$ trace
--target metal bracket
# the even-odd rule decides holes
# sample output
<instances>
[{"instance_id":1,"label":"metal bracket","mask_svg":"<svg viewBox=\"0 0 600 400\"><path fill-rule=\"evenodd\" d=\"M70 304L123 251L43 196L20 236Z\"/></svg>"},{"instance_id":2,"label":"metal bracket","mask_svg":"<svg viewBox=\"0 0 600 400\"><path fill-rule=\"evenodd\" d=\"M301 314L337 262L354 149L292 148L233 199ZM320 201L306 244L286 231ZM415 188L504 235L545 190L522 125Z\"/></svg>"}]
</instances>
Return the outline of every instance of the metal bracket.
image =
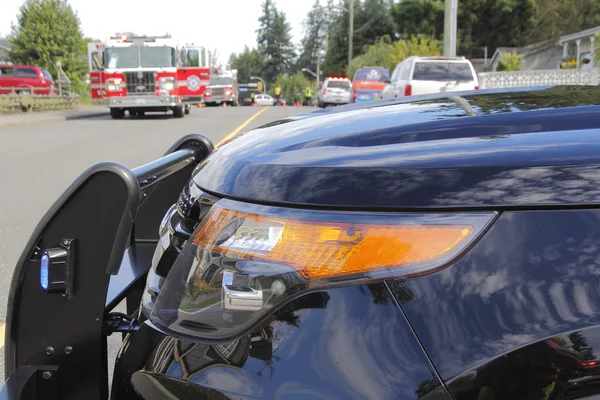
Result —
<instances>
[{"instance_id":1,"label":"metal bracket","mask_svg":"<svg viewBox=\"0 0 600 400\"><path fill-rule=\"evenodd\" d=\"M103 331L108 337L113 333L130 333L139 330L141 324L138 319L128 315L116 312L107 315L104 320L103 325Z\"/></svg>"}]
</instances>

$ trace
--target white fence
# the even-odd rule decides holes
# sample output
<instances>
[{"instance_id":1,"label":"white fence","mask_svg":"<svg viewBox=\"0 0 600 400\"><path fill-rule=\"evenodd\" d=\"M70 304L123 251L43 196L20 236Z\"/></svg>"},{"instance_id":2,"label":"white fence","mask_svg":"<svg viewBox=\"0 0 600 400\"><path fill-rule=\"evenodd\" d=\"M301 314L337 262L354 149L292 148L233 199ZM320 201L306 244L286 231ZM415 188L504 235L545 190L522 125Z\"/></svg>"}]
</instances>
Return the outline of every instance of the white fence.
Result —
<instances>
[{"instance_id":1,"label":"white fence","mask_svg":"<svg viewBox=\"0 0 600 400\"><path fill-rule=\"evenodd\" d=\"M505 72L491 72L478 74L480 86L481 89L536 86L559 85L600 85L600 68L593 68L588 70L572 69L540 70Z\"/></svg>"}]
</instances>

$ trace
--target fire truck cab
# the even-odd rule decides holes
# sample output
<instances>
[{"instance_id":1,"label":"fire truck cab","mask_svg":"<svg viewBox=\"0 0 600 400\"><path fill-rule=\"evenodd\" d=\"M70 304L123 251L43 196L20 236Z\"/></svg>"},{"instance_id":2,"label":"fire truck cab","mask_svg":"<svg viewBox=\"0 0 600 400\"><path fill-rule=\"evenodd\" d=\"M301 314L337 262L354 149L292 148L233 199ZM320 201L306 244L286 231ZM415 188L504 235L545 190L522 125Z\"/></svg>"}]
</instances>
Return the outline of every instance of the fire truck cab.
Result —
<instances>
[{"instance_id":1,"label":"fire truck cab","mask_svg":"<svg viewBox=\"0 0 600 400\"><path fill-rule=\"evenodd\" d=\"M121 35L116 37L111 37L105 42L88 43L88 58L90 74L91 94L95 103L106 104L110 109L112 119L122 119L127 111L130 116L140 116L147 112L165 112L172 111L174 117L181 118L190 111L192 105L201 104L203 94L210 77L205 48L193 43L181 43L169 36L158 37Z\"/></svg>"},{"instance_id":2,"label":"fire truck cab","mask_svg":"<svg viewBox=\"0 0 600 400\"><path fill-rule=\"evenodd\" d=\"M237 70L231 69L229 65L224 66L213 66L211 69L209 85L208 86L204 93L204 102L207 106L225 104L232 106L238 106L239 102L238 98L239 96L237 76Z\"/></svg>"}]
</instances>

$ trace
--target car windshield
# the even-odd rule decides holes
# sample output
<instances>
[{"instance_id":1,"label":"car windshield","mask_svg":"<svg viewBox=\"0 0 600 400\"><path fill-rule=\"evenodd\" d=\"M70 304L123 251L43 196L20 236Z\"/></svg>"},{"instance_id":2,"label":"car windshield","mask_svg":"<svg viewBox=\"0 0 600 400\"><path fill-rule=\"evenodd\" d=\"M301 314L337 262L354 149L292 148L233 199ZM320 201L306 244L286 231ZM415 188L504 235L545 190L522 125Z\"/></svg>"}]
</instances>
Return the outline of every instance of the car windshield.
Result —
<instances>
[{"instance_id":1,"label":"car windshield","mask_svg":"<svg viewBox=\"0 0 600 400\"><path fill-rule=\"evenodd\" d=\"M106 49L105 57L106 61L106 68L124 68L153 67L162 68L175 66L175 50L170 47L133 47L110 48Z\"/></svg>"},{"instance_id":2,"label":"car windshield","mask_svg":"<svg viewBox=\"0 0 600 400\"><path fill-rule=\"evenodd\" d=\"M234 80L230 77L225 77L211 76L210 79L210 85L232 85Z\"/></svg>"},{"instance_id":3,"label":"car windshield","mask_svg":"<svg viewBox=\"0 0 600 400\"><path fill-rule=\"evenodd\" d=\"M119 68L135 68L139 67L139 53L137 48L131 47L116 47L114 48L107 48L105 52L105 67L110 69Z\"/></svg>"},{"instance_id":4,"label":"car windshield","mask_svg":"<svg viewBox=\"0 0 600 400\"><path fill-rule=\"evenodd\" d=\"M346 89L350 89L350 82L346 80L332 80L327 83L327 88L335 88Z\"/></svg>"},{"instance_id":5,"label":"car windshield","mask_svg":"<svg viewBox=\"0 0 600 400\"><path fill-rule=\"evenodd\" d=\"M354 76L354 80L366 81L370 81L389 82L390 78L389 71L383 68L365 68L357 70Z\"/></svg>"},{"instance_id":6,"label":"car windshield","mask_svg":"<svg viewBox=\"0 0 600 400\"><path fill-rule=\"evenodd\" d=\"M45 79L52 81L53 79L51 75L47 70L43 69L42 68L42 73Z\"/></svg>"},{"instance_id":7,"label":"car windshield","mask_svg":"<svg viewBox=\"0 0 600 400\"><path fill-rule=\"evenodd\" d=\"M469 64L465 62L416 62L415 65L412 80L437 81L473 81L474 79L472 71Z\"/></svg>"},{"instance_id":8,"label":"car windshield","mask_svg":"<svg viewBox=\"0 0 600 400\"><path fill-rule=\"evenodd\" d=\"M170 47L165 46L163 47L141 47L140 51L141 53L141 67L175 67L175 50Z\"/></svg>"}]
</instances>

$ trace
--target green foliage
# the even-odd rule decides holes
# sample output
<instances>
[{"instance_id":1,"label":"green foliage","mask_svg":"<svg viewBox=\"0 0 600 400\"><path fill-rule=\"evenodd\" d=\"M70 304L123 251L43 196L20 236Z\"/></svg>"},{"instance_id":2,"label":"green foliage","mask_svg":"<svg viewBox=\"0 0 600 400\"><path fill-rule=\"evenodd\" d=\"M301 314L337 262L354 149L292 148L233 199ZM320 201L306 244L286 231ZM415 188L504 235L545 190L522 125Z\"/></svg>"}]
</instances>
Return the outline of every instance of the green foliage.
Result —
<instances>
[{"instance_id":1,"label":"green foliage","mask_svg":"<svg viewBox=\"0 0 600 400\"><path fill-rule=\"evenodd\" d=\"M303 73L299 72L290 76L281 76L277 78L274 85L271 86L269 91L272 95L275 86L280 84L281 90L281 96L289 102L301 101L305 88L308 87L314 88L314 83L311 83Z\"/></svg>"},{"instance_id":2,"label":"green foliage","mask_svg":"<svg viewBox=\"0 0 600 400\"><path fill-rule=\"evenodd\" d=\"M500 46L519 46L525 44L525 37L531 28L533 13L533 0L461 0L458 4L458 40L461 45L458 53L467 55L480 54L482 46L486 46L491 51ZM412 35L424 34L439 40L443 40L444 18L444 0L404 0L394 5L391 13L395 22L399 27L400 34L404 37Z\"/></svg>"},{"instance_id":3,"label":"green foliage","mask_svg":"<svg viewBox=\"0 0 600 400\"><path fill-rule=\"evenodd\" d=\"M395 21L399 28L399 32L402 37L409 37L410 35L421 34L429 36L438 39L442 39L443 35L444 13L444 2L439 0L406 0L398 3L391 9L391 16Z\"/></svg>"},{"instance_id":4,"label":"green foliage","mask_svg":"<svg viewBox=\"0 0 600 400\"><path fill-rule=\"evenodd\" d=\"M522 57L516 52L502 52L497 69L497 71L519 71L522 67Z\"/></svg>"},{"instance_id":5,"label":"green foliage","mask_svg":"<svg viewBox=\"0 0 600 400\"><path fill-rule=\"evenodd\" d=\"M10 58L12 62L44 67L56 78L56 62L60 61L63 69L73 84L73 90L83 94L85 90L85 78L87 71L86 52L86 43L81 32L79 19L66 0L26 0L20 9L17 19L17 24L12 26Z\"/></svg>"},{"instance_id":6,"label":"green foliage","mask_svg":"<svg viewBox=\"0 0 600 400\"><path fill-rule=\"evenodd\" d=\"M261 76L268 84L272 82L280 75L287 72L291 69L295 55L295 51L291 39L291 28L284 12L279 11L276 7L274 0L265 0L262 5L263 13L259 18L260 25L257 34L258 49L264 60L264 68Z\"/></svg>"},{"instance_id":7,"label":"green foliage","mask_svg":"<svg viewBox=\"0 0 600 400\"><path fill-rule=\"evenodd\" d=\"M352 77L358 68L366 66L381 66L387 68L391 73L396 65L408 57L415 55L426 56L431 56L440 55L442 50L442 43L438 40L422 35L416 36L412 36L407 40L399 40L392 42L387 35L382 38L374 45L367 47L365 53L353 59L348 70L348 76Z\"/></svg>"},{"instance_id":8,"label":"green foliage","mask_svg":"<svg viewBox=\"0 0 600 400\"><path fill-rule=\"evenodd\" d=\"M295 70L299 70L302 68L307 68L316 72L319 51L325 48L326 35L328 24L328 17L325 8L319 4L319 0L315 0L315 2L311 10L310 10L304 23L304 36L301 42L301 52L296 64Z\"/></svg>"},{"instance_id":9,"label":"green foliage","mask_svg":"<svg viewBox=\"0 0 600 400\"><path fill-rule=\"evenodd\" d=\"M383 0L370 0L358 1L354 0L354 9L353 55L360 55L364 53L368 46L375 44L384 36L392 36L396 31L396 25L391 14L390 2ZM342 74L347 71L348 63L349 0L342 0L339 7L331 15L331 21L328 32L329 36L327 52L324 65L324 69L327 74Z\"/></svg>"},{"instance_id":10,"label":"green foliage","mask_svg":"<svg viewBox=\"0 0 600 400\"><path fill-rule=\"evenodd\" d=\"M232 54L229 60L232 69L238 69L238 82L242 83L246 83L250 82L250 76L261 76L263 69L263 57L257 49L250 49L246 46L243 52L238 54Z\"/></svg>"},{"instance_id":11,"label":"green foliage","mask_svg":"<svg viewBox=\"0 0 600 400\"><path fill-rule=\"evenodd\" d=\"M391 71L400 62L410 56L416 55L425 56L434 56L442 54L443 43L436 39L422 35L413 35L407 40L398 40L391 44L390 58L388 66Z\"/></svg>"},{"instance_id":12,"label":"green foliage","mask_svg":"<svg viewBox=\"0 0 600 400\"><path fill-rule=\"evenodd\" d=\"M534 16L531 28L527 37L528 42L535 42L550 39L554 39L559 36L580 31L600 25L600 1L596 0L531 0L534 11Z\"/></svg>"},{"instance_id":13,"label":"green foliage","mask_svg":"<svg viewBox=\"0 0 600 400\"><path fill-rule=\"evenodd\" d=\"M366 66L381 66L389 69L390 61L390 55L392 48L390 41L389 36L385 36L379 40L376 44L367 47L367 49L364 54L358 56L353 58L348 68L347 75L351 78L353 77L355 72L360 68Z\"/></svg>"},{"instance_id":14,"label":"green foliage","mask_svg":"<svg viewBox=\"0 0 600 400\"><path fill-rule=\"evenodd\" d=\"M595 50L594 52L595 60L593 60L594 65L599 66L600 66L600 33L599 33L595 35Z\"/></svg>"}]
</instances>

